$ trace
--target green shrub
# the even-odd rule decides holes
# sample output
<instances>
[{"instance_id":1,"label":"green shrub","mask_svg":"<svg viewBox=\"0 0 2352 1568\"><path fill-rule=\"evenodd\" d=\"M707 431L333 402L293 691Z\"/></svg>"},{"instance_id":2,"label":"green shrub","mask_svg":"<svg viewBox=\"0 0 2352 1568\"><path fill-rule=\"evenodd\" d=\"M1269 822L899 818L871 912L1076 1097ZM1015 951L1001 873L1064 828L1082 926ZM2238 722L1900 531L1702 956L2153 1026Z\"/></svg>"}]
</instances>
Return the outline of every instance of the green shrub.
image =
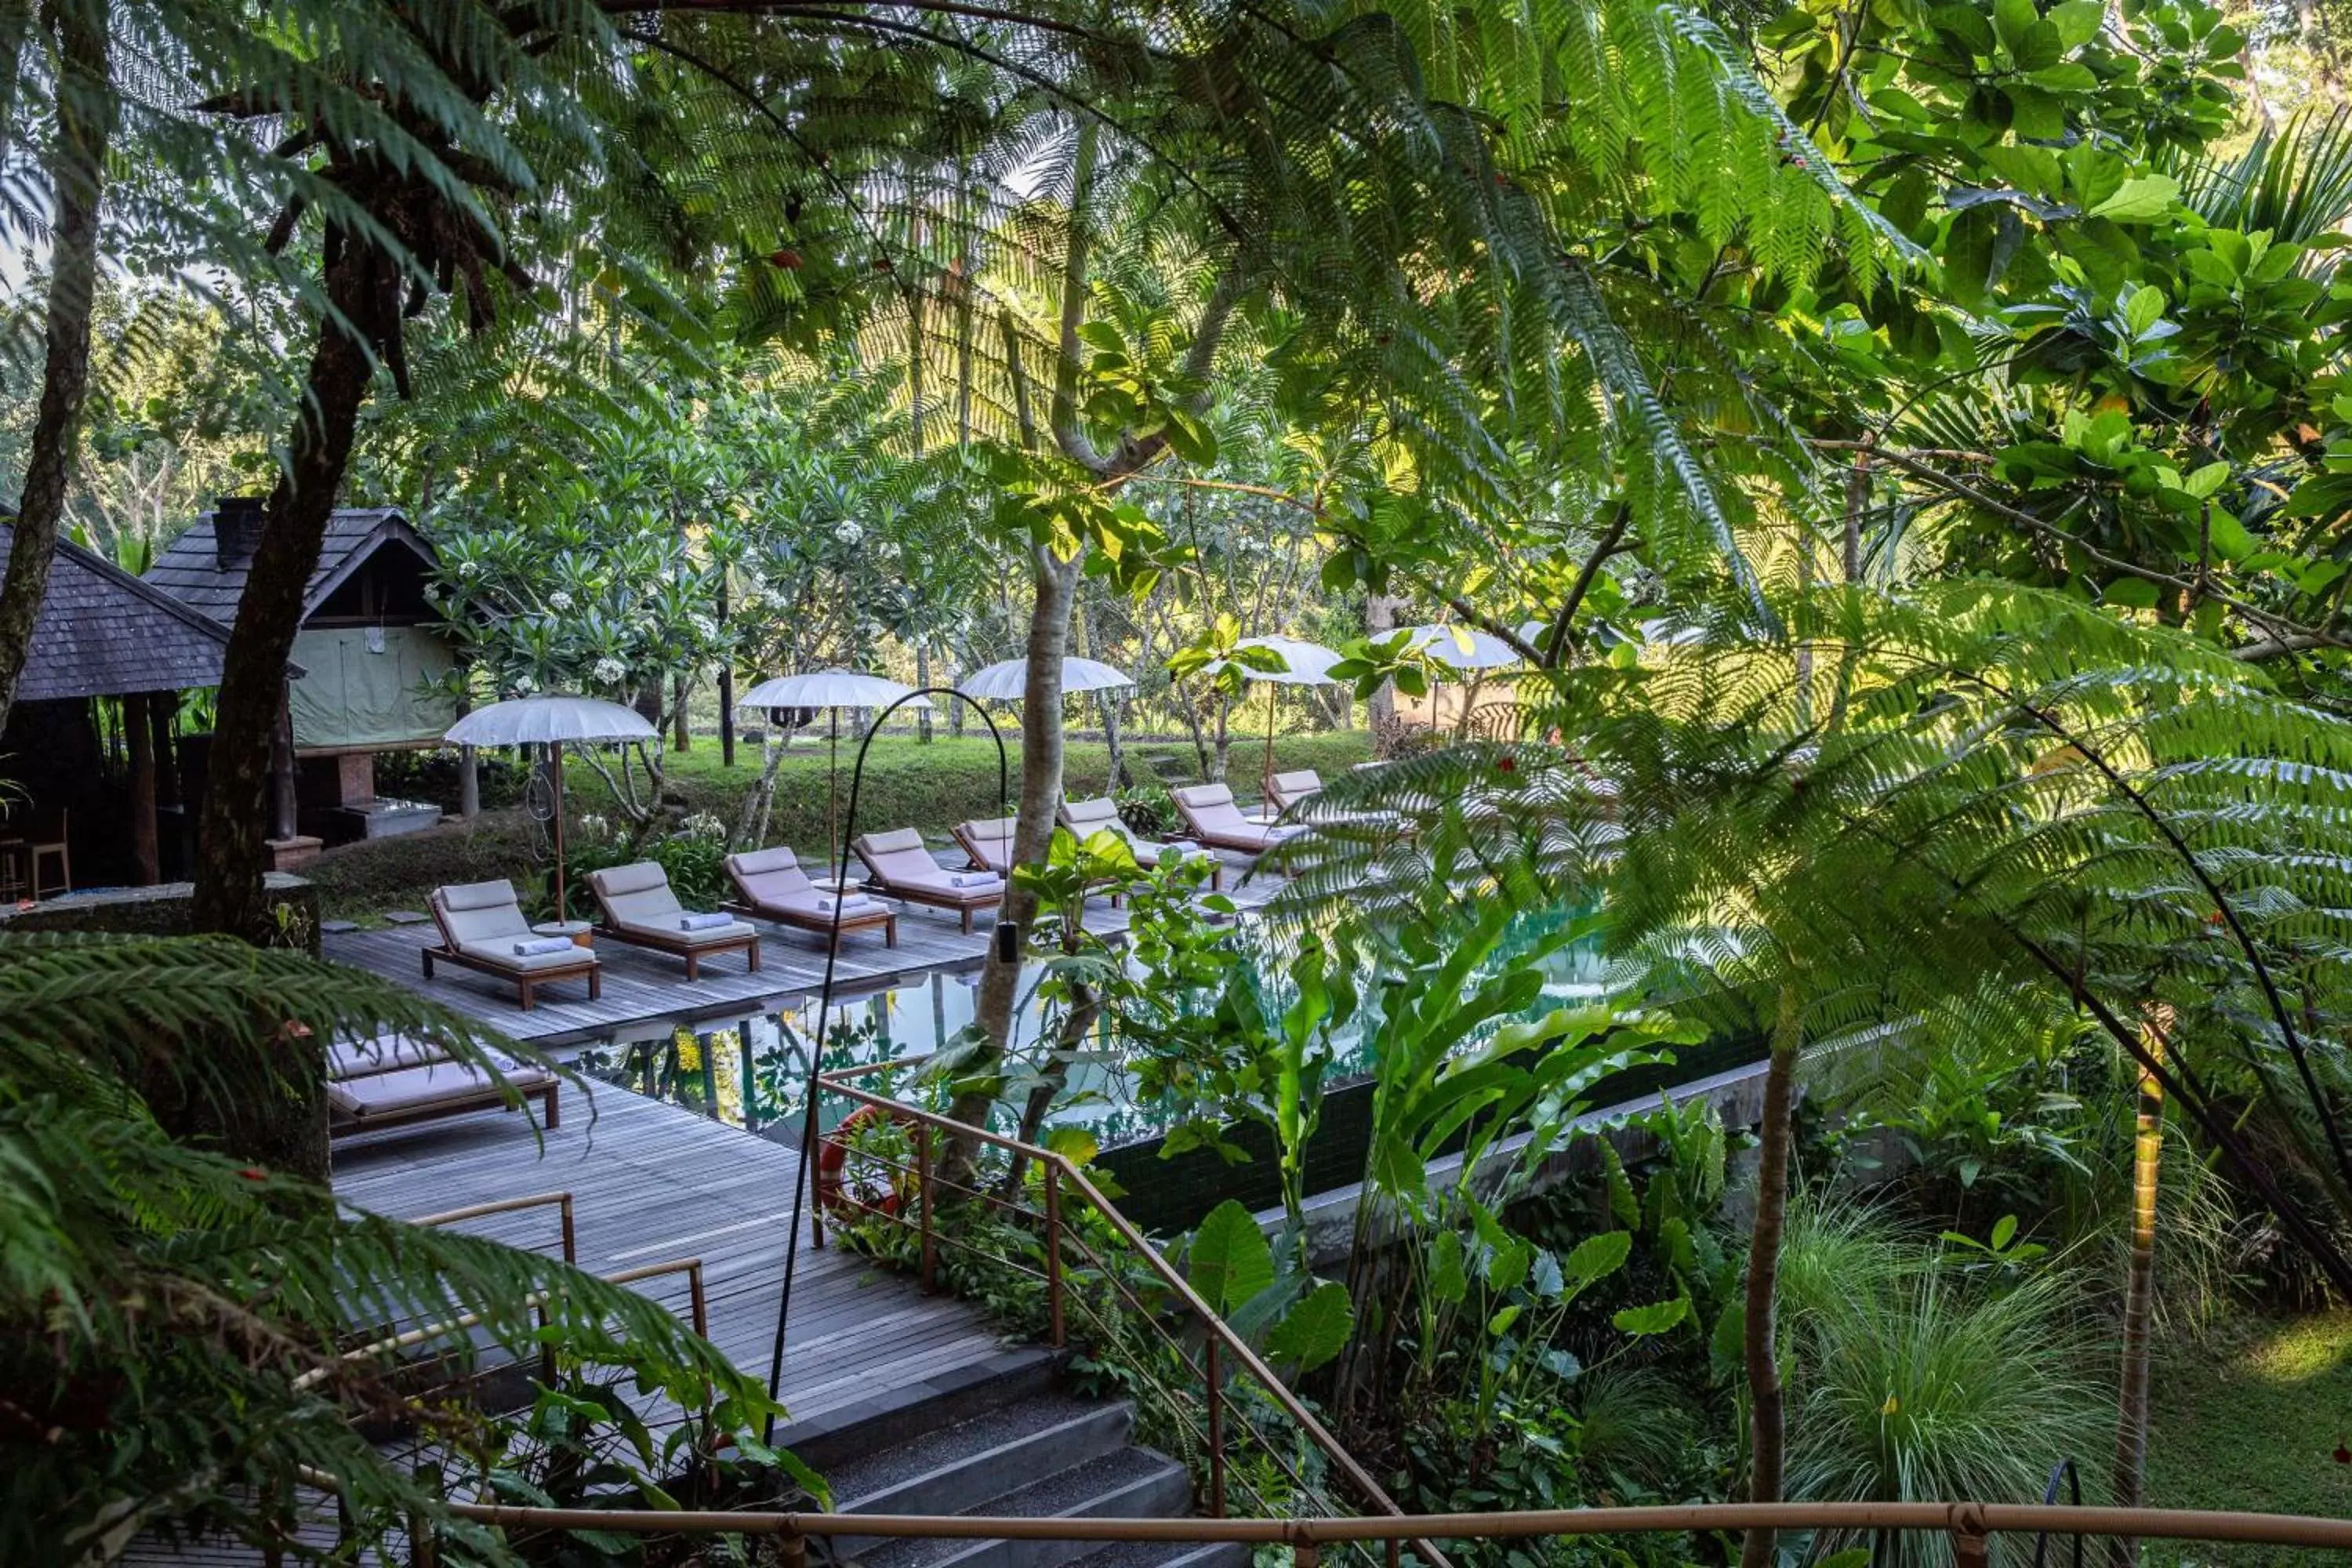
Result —
<instances>
[{"instance_id":1,"label":"green shrub","mask_svg":"<svg viewBox=\"0 0 2352 1568\"><path fill-rule=\"evenodd\" d=\"M1810 1501L1909 1501L1969 1499L1990 1502L2037 1502L2053 1466L2069 1457L2089 1472L2109 1436L2114 1356L2084 1324L2081 1283L2060 1266L2044 1263L2012 1279L2000 1271L1976 1273L1856 1209L1793 1209L1781 1282L1797 1400L1791 1414L1787 1495ZM1820 1535L1816 1551L1869 1545L1886 1568L1940 1568L1953 1560L1948 1534L1922 1531L1877 1541Z\"/></svg>"},{"instance_id":2,"label":"green shrub","mask_svg":"<svg viewBox=\"0 0 2352 1568\"><path fill-rule=\"evenodd\" d=\"M929 745L894 735L877 742L867 757L858 797L856 827L861 833L911 826L940 837L955 822L1009 814L1012 802L999 795L998 752L985 734L940 737ZM722 768L717 748L704 739L689 752L667 756L665 791L676 808L713 816L732 828L745 798L759 782L761 759L756 748L740 747L735 769ZM827 844L828 774L825 747L800 741L781 761L768 840L808 852ZM1282 769L1313 768L1328 778L1370 757L1370 739L1365 731L1337 731L1277 737L1276 763ZM1108 792L1108 751L1099 742L1071 742L1065 755L1065 791L1075 799ZM1152 757L1175 757L1191 777L1195 762L1189 743L1153 742L1127 745L1128 769L1138 780L1153 780ZM586 767L566 773L574 811L611 814L614 804L603 783ZM845 822L853 782L854 745L845 742L840 751L835 809ZM1246 797L1254 792L1255 757L1236 753L1235 793ZM1165 809L1165 786L1150 781L1137 786L1143 810ZM1021 763L1016 736L1008 736L1007 787L1017 794ZM1148 831L1145 822L1129 816L1137 831ZM1172 829L1172 810L1160 822Z\"/></svg>"},{"instance_id":3,"label":"green shrub","mask_svg":"<svg viewBox=\"0 0 2352 1568\"><path fill-rule=\"evenodd\" d=\"M455 883L506 878L529 898L542 877L534 850L532 824L520 811L486 812L470 824L446 824L396 837L362 841L328 851L303 874L319 888L322 912L334 919L404 907L420 908L432 888Z\"/></svg>"}]
</instances>

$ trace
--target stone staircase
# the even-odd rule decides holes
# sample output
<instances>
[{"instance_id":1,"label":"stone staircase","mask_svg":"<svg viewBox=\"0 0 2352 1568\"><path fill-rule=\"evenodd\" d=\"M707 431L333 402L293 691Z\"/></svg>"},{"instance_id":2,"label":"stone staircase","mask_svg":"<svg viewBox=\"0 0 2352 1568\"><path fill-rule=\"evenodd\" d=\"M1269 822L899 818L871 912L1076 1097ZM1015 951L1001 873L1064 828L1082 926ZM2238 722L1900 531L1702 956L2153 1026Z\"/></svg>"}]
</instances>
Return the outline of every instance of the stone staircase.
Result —
<instances>
[{"instance_id":1,"label":"stone staircase","mask_svg":"<svg viewBox=\"0 0 2352 1568\"><path fill-rule=\"evenodd\" d=\"M1133 1409L1127 1402L1075 1398L1056 1387L1057 1357L1038 1352L1008 1357L1003 1370L986 1379L793 1446L799 1456L827 1476L838 1512L1031 1517L1187 1517L1193 1511L1192 1481L1181 1463L1133 1440ZM1247 1568L1250 1554L1241 1544L928 1540L843 1538L831 1543L835 1561L866 1568Z\"/></svg>"}]
</instances>

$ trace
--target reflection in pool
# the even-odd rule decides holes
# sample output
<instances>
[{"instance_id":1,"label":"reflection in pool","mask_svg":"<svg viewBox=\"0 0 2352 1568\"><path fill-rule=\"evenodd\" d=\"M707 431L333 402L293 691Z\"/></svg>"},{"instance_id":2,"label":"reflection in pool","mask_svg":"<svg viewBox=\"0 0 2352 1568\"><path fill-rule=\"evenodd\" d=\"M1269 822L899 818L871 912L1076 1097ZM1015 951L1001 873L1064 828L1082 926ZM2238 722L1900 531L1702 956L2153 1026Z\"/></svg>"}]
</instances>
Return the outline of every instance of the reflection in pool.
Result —
<instances>
[{"instance_id":1,"label":"reflection in pool","mask_svg":"<svg viewBox=\"0 0 2352 1568\"><path fill-rule=\"evenodd\" d=\"M797 1139L818 1008L814 997L784 999L734 1024L676 1025L635 1039L585 1046L575 1059L581 1070L604 1082L691 1109L784 1142ZM932 973L837 1002L826 1031L825 1068L926 1056L949 1041L974 1019L979 972ZM1105 1149L1157 1135L1178 1119L1178 1109L1145 1101L1117 1068L1089 1061L1073 1068L1069 1089L1048 1119L1048 1126L1084 1126ZM1611 990L1605 963L1590 943L1580 943L1550 955L1540 1010L1599 999ZM1286 952L1258 921L1242 928L1254 951L1253 970L1269 1015L1289 1005ZM1367 986L1362 1009L1339 1040L1332 1087L1369 1072L1361 1044L1369 1037L1376 991ZM1016 1047L1034 1042L1041 1022L1033 973L1024 977L1014 1032ZM1565 912L1522 921L1518 940L1528 943L1572 917ZM905 1079L878 1074L868 1085L886 1093L929 1094ZM848 1102L828 1099L820 1109L827 1129L850 1111ZM1114 1043L1106 1028L1097 1032L1095 1050L1108 1058Z\"/></svg>"}]
</instances>

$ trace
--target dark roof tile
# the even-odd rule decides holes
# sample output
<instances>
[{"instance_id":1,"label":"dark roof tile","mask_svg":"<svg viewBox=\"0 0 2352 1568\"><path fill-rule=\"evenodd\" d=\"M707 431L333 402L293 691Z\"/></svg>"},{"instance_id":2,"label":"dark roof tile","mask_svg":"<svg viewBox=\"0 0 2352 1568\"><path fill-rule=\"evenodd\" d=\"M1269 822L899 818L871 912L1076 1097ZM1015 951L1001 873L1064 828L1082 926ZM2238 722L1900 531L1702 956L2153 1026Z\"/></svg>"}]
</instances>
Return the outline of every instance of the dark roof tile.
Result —
<instances>
[{"instance_id":1,"label":"dark roof tile","mask_svg":"<svg viewBox=\"0 0 2352 1568\"><path fill-rule=\"evenodd\" d=\"M227 637L227 628L78 545L59 541L18 694L19 700L46 701L143 691L206 688L219 684ZM5 574L5 554L13 546L13 529L0 522L0 574Z\"/></svg>"},{"instance_id":2,"label":"dark roof tile","mask_svg":"<svg viewBox=\"0 0 2352 1568\"><path fill-rule=\"evenodd\" d=\"M145 574L145 580L222 623L233 622L247 581L247 564L223 570L217 563L213 514L206 513L166 548ZM430 558L430 549L396 508L351 508L336 510L331 516L322 541L320 560L305 593L305 615L313 614L333 587L380 542L400 541Z\"/></svg>"}]
</instances>

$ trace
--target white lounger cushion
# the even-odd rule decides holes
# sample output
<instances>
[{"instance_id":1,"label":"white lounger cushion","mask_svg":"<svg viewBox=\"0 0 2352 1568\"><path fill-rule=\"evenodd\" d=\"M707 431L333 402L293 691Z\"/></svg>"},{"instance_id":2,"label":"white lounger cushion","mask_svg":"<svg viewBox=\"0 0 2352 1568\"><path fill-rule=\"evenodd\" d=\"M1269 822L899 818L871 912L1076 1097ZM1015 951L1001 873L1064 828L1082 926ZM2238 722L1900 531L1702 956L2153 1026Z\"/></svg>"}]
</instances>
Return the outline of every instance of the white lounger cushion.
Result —
<instances>
[{"instance_id":1,"label":"white lounger cushion","mask_svg":"<svg viewBox=\"0 0 2352 1568\"><path fill-rule=\"evenodd\" d=\"M473 1068L445 1060L351 1079L331 1079L326 1088L331 1110L356 1121L400 1114L438 1104L475 1100L492 1100L499 1095L490 1077ZM552 1074L494 1053L490 1057L509 1086L519 1090L535 1089L552 1081Z\"/></svg>"},{"instance_id":2,"label":"white lounger cushion","mask_svg":"<svg viewBox=\"0 0 2352 1568\"><path fill-rule=\"evenodd\" d=\"M1221 841L1230 846L1264 849L1276 840L1266 825L1248 821L1237 811L1230 788L1223 784L1179 787L1171 794L1196 833L1213 842Z\"/></svg>"},{"instance_id":3,"label":"white lounger cushion","mask_svg":"<svg viewBox=\"0 0 2352 1568\"><path fill-rule=\"evenodd\" d=\"M510 883L500 879L442 887L433 896L447 938L462 950L482 949L511 960L512 952L495 953L498 946L533 935Z\"/></svg>"},{"instance_id":4,"label":"white lounger cushion","mask_svg":"<svg viewBox=\"0 0 2352 1568\"><path fill-rule=\"evenodd\" d=\"M918 887L961 900L977 900L1003 887L1002 879L987 873L950 874L932 858L918 831L910 828L859 837L854 847L877 880L887 889ZM986 877L985 884L957 886L953 875Z\"/></svg>"},{"instance_id":5,"label":"white lounger cushion","mask_svg":"<svg viewBox=\"0 0 2352 1568\"><path fill-rule=\"evenodd\" d=\"M667 941L696 946L730 942L756 934L751 927L731 919L704 929L684 930L679 921L686 913L671 889L665 870L657 862L643 861L592 872L590 884L610 923L623 931L656 936Z\"/></svg>"},{"instance_id":6,"label":"white lounger cushion","mask_svg":"<svg viewBox=\"0 0 2352 1568\"><path fill-rule=\"evenodd\" d=\"M1274 773L1270 780L1273 804L1279 809L1286 811L1302 801L1320 792L1324 787L1318 773L1312 769Z\"/></svg>"},{"instance_id":7,"label":"white lounger cushion","mask_svg":"<svg viewBox=\"0 0 2352 1568\"><path fill-rule=\"evenodd\" d=\"M362 1077L440 1061L446 1056L442 1047L398 1033L364 1039L338 1041L329 1049L328 1074L330 1080Z\"/></svg>"},{"instance_id":8,"label":"white lounger cushion","mask_svg":"<svg viewBox=\"0 0 2352 1568\"><path fill-rule=\"evenodd\" d=\"M724 864L739 894L746 903L811 910L815 908L818 896L814 884L799 866L793 850L782 847L729 855Z\"/></svg>"},{"instance_id":9,"label":"white lounger cushion","mask_svg":"<svg viewBox=\"0 0 2352 1568\"><path fill-rule=\"evenodd\" d=\"M979 857L989 870L1000 873L1010 872L1016 818L996 819L975 819L960 825L963 837L978 847Z\"/></svg>"}]
</instances>

